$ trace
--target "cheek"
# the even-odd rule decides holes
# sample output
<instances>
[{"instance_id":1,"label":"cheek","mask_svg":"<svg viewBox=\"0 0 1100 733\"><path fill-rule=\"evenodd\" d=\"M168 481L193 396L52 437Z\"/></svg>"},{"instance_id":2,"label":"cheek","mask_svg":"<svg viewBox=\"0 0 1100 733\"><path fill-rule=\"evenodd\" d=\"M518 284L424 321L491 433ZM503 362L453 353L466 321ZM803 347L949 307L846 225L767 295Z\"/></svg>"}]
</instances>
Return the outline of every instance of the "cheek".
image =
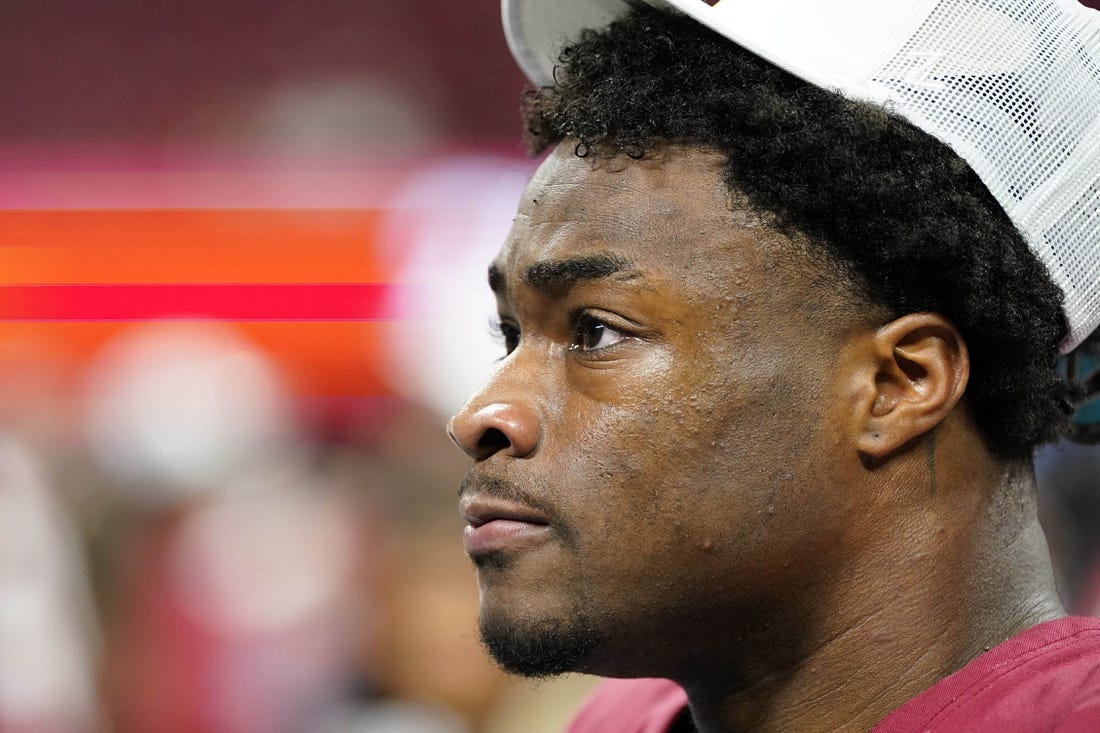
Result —
<instances>
[{"instance_id":1,"label":"cheek","mask_svg":"<svg viewBox=\"0 0 1100 733\"><path fill-rule=\"evenodd\" d=\"M800 493L813 481L815 448L822 433L820 370L797 367L808 359L771 341L749 344L730 341L710 349L681 346L665 350L654 348L637 358L595 369L575 366L569 376L571 387L553 420L567 487L589 501L601 502L618 513L611 521L664 523L664 530L675 529L699 502L715 506L713 527L745 512L767 512L778 499Z\"/></svg>"},{"instance_id":2,"label":"cheek","mask_svg":"<svg viewBox=\"0 0 1100 733\"><path fill-rule=\"evenodd\" d=\"M585 525L577 528L586 567L595 572L613 572L624 576L644 575L649 580L674 558L683 556L685 545L699 538L700 547L710 527L699 527L700 514L717 528L729 519L699 511L717 495L727 493L730 467L716 455L710 437L698 441L688 436L709 433L699 423L707 414L681 399L671 399L655 392L638 392L639 402L626 405L590 404L578 414L585 414L586 431L570 448L568 459L556 463L564 469L560 482L572 516ZM735 509L727 501L726 510Z\"/></svg>"},{"instance_id":3,"label":"cheek","mask_svg":"<svg viewBox=\"0 0 1100 733\"><path fill-rule=\"evenodd\" d=\"M584 487L598 495L610 493L610 485L625 487L611 499L630 508L631 513L644 516L675 509L692 492L728 483L734 466L727 453L755 452L747 446L758 442L748 426L759 425L761 413L771 413L769 386L753 378L741 380L755 385L755 393L731 377L731 371L714 369L714 357L700 353L674 361L669 350L653 348L638 357L593 367L573 366L568 377L570 388L550 419L550 431L569 479L567 486Z\"/></svg>"}]
</instances>

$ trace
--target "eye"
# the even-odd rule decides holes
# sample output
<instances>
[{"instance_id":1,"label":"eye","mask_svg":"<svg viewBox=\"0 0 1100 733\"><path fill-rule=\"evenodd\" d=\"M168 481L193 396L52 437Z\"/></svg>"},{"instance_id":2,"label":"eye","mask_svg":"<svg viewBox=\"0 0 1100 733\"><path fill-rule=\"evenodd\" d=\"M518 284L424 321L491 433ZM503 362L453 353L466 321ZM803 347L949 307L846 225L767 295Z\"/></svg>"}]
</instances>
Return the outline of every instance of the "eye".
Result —
<instances>
[{"instance_id":1,"label":"eye","mask_svg":"<svg viewBox=\"0 0 1100 733\"><path fill-rule=\"evenodd\" d=\"M577 318L574 328L573 338L569 348L574 351L586 352L594 352L609 348L625 340L627 336L603 322L588 314L582 314Z\"/></svg>"},{"instance_id":2,"label":"eye","mask_svg":"<svg viewBox=\"0 0 1100 733\"><path fill-rule=\"evenodd\" d=\"M495 340L503 344L505 349L506 355L510 354L517 348L520 336L519 328L510 322L501 320L495 320L490 322L490 330Z\"/></svg>"}]
</instances>

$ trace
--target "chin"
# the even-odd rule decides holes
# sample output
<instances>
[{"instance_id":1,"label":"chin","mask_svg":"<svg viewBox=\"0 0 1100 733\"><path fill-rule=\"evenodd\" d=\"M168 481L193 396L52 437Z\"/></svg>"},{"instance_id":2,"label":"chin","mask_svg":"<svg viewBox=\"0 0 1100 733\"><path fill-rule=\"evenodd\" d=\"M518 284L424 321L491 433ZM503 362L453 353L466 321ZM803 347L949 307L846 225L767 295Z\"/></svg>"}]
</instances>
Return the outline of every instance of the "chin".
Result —
<instances>
[{"instance_id":1,"label":"chin","mask_svg":"<svg viewBox=\"0 0 1100 733\"><path fill-rule=\"evenodd\" d=\"M516 607L502 609L483 606L479 618L479 629L482 643L492 658L507 672L531 678L546 678L570 672L588 672L593 659L605 645L606 636L580 608L574 608L572 612L536 618L521 618Z\"/></svg>"}]
</instances>

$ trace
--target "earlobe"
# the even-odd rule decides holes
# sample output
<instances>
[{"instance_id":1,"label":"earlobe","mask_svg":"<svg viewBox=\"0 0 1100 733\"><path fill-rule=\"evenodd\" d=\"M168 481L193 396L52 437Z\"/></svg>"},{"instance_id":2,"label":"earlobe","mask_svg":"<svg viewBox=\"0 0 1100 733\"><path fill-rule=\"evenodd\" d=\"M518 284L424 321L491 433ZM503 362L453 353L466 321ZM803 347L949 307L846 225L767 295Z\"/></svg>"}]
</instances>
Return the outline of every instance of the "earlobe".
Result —
<instances>
[{"instance_id":1,"label":"earlobe","mask_svg":"<svg viewBox=\"0 0 1100 733\"><path fill-rule=\"evenodd\" d=\"M873 362L860 372L865 380L873 378L873 383L865 384L859 392L866 396L858 418L857 449L864 460L874 462L884 459L933 431L945 420L961 398L969 376L969 358L965 343L955 327L946 318L934 313L918 313L905 315L883 326L870 336L862 353Z\"/></svg>"}]
</instances>

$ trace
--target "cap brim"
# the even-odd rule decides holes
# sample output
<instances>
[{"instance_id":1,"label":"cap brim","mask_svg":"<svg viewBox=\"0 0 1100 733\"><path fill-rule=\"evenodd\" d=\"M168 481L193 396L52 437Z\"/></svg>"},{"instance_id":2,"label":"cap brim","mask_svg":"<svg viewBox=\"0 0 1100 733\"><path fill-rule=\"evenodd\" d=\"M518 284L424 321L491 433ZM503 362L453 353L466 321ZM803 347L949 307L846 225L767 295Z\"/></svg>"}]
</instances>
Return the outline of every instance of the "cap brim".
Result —
<instances>
[{"instance_id":1,"label":"cap brim","mask_svg":"<svg viewBox=\"0 0 1100 733\"><path fill-rule=\"evenodd\" d=\"M502 0L502 18L507 42L516 61L528 78L537 85L547 85L553 82L553 69L561 49L585 28L601 28L628 9L631 4L628 0L542 0L535 2L528 0Z\"/></svg>"},{"instance_id":2,"label":"cap brim","mask_svg":"<svg viewBox=\"0 0 1100 733\"><path fill-rule=\"evenodd\" d=\"M585 28L602 28L633 5L647 5L682 12L755 54L818 86L834 89L852 97L866 98L873 96L852 84L879 49L868 48L866 38L883 36L883 29L897 29L886 36L907 32L919 24L927 14L930 3L924 0L846 0L843 4L844 24L836 21L838 8L830 3L808 3L803 0L769 0L765 2L747 2L687 0L502 0L503 23L508 44L520 67L535 84L544 85L553 82L553 70L561 49Z\"/></svg>"}]
</instances>

